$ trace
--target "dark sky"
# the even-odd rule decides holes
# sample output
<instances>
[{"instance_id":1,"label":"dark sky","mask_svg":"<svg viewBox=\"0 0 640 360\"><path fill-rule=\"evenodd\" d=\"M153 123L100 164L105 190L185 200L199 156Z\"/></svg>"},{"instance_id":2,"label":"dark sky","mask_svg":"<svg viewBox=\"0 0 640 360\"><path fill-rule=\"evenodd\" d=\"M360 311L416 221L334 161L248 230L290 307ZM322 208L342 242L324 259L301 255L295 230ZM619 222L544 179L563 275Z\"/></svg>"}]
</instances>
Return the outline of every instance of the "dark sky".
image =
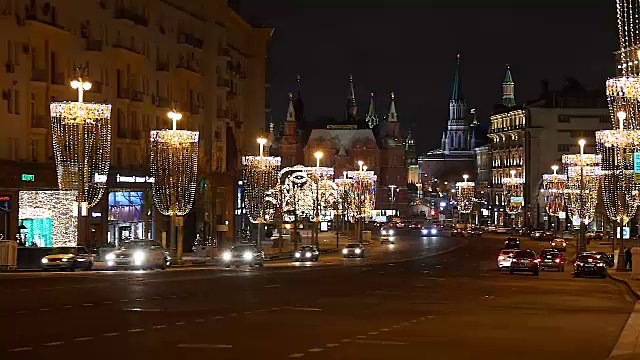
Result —
<instances>
[{"instance_id":1,"label":"dark sky","mask_svg":"<svg viewBox=\"0 0 640 360\"><path fill-rule=\"evenodd\" d=\"M571 0L546 0L478 1L476 5L458 5L477 1L383 0L376 1L346 0L240 0L240 13L253 23L274 26L275 30L270 49L269 72L271 86L269 96L275 123L286 118L287 95L294 87L297 73L301 73L307 119L312 120L322 116L343 117L346 99L348 76L353 72L360 117L366 116L369 92L377 93L377 109L382 116L387 114L390 91L396 92L399 118L404 130L413 129L420 152L437 147L448 116L448 105L454 73L456 53L460 52L462 61L462 90L470 108L477 108L481 122L486 128L492 105L501 100L501 86L507 62L511 66L516 89L516 102L530 100L540 94L541 80L548 79L552 89L561 87L568 76L576 77L587 89L604 88L605 79L615 74L613 51L618 48L614 0L575 1Z\"/></svg>"}]
</instances>

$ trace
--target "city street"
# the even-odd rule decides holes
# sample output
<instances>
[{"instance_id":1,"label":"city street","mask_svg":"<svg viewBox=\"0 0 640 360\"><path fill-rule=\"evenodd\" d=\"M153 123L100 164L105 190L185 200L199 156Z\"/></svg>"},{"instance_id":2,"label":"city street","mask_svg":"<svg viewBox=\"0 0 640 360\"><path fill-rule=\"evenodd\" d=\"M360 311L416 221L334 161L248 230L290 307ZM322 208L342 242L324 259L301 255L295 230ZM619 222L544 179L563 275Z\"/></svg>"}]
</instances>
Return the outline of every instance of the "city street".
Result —
<instances>
[{"instance_id":1,"label":"city street","mask_svg":"<svg viewBox=\"0 0 640 360\"><path fill-rule=\"evenodd\" d=\"M270 262L263 268L224 269L215 267L185 268L146 272L101 272L0 274L0 359L60 359L76 358L109 359L188 358L245 359L253 358L268 359L306 358L313 359L450 359L493 358L511 353L518 359L560 358L603 359L609 355L634 304L626 290L619 284L608 279L573 279L569 268L563 273L542 272L540 276L512 275L495 270L495 258L503 240L497 239L422 238L404 233L393 248L384 248L364 259L342 259L339 254L330 255L313 264L293 264L287 261Z\"/></svg>"}]
</instances>

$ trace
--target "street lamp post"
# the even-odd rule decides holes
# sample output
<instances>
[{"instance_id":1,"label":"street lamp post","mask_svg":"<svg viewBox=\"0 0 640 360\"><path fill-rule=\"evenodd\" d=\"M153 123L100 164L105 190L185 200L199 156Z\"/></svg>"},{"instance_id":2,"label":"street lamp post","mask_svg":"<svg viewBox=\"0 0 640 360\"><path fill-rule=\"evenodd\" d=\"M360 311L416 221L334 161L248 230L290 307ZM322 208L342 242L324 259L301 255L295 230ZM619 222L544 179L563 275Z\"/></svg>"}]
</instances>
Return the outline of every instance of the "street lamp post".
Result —
<instances>
[{"instance_id":1,"label":"street lamp post","mask_svg":"<svg viewBox=\"0 0 640 360\"><path fill-rule=\"evenodd\" d=\"M394 192L398 186L392 184L392 185L387 186L390 188L391 194L391 199L390 197L391 202L392 212L392 216L395 216L396 213L395 208L395 194Z\"/></svg>"},{"instance_id":2,"label":"street lamp post","mask_svg":"<svg viewBox=\"0 0 640 360\"><path fill-rule=\"evenodd\" d=\"M321 182L320 173L319 175L320 161L323 156L323 151L317 151L313 154L316 159L316 173L317 177L316 190L315 213L314 232L315 232L314 237L314 242L316 246L319 246L319 231L320 209L320 205L319 200L320 202L319 191Z\"/></svg>"},{"instance_id":3,"label":"street lamp post","mask_svg":"<svg viewBox=\"0 0 640 360\"><path fill-rule=\"evenodd\" d=\"M586 225L584 221L580 221L580 226L579 243L578 250L581 252L586 250L585 234L586 230ZM585 189L584 170L584 166L580 166L580 207L584 208L585 204L584 193ZM581 161L584 157L584 147L586 143L586 139L580 139L579 142L580 149L580 153Z\"/></svg>"}]
</instances>

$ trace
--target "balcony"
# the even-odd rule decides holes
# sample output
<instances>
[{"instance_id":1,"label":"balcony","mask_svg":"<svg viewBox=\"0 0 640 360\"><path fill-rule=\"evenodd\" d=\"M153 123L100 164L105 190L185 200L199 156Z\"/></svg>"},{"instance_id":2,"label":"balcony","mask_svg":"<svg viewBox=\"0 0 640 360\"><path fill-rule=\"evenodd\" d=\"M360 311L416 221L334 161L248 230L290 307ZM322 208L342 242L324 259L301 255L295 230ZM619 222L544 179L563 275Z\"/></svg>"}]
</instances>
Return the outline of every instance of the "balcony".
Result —
<instances>
[{"instance_id":1,"label":"balcony","mask_svg":"<svg viewBox=\"0 0 640 360\"><path fill-rule=\"evenodd\" d=\"M144 93L140 91L136 90L133 90L131 93L131 101L136 102L143 102L144 100Z\"/></svg>"},{"instance_id":2,"label":"balcony","mask_svg":"<svg viewBox=\"0 0 640 360\"><path fill-rule=\"evenodd\" d=\"M103 48L103 42L100 40L87 38L86 40L86 44L85 51L101 52Z\"/></svg>"},{"instance_id":3,"label":"balcony","mask_svg":"<svg viewBox=\"0 0 640 360\"><path fill-rule=\"evenodd\" d=\"M186 70L195 74L200 75L202 75L201 74L197 68L193 63L187 62L181 62L176 65L176 69L179 69Z\"/></svg>"},{"instance_id":4,"label":"balcony","mask_svg":"<svg viewBox=\"0 0 640 360\"><path fill-rule=\"evenodd\" d=\"M64 73L53 73L52 76L51 83L54 85L67 85L67 79Z\"/></svg>"},{"instance_id":5,"label":"balcony","mask_svg":"<svg viewBox=\"0 0 640 360\"><path fill-rule=\"evenodd\" d=\"M168 61L157 61L156 64L156 71L170 72L170 66Z\"/></svg>"},{"instance_id":6,"label":"balcony","mask_svg":"<svg viewBox=\"0 0 640 360\"><path fill-rule=\"evenodd\" d=\"M112 48L117 49L123 50L126 52L134 54L143 57L143 55L141 51L137 49L132 45L127 45L125 44L121 41L116 41L116 42L112 44Z\"/></svg>"},{"instance_id":7,"label":"balcony","mask_svg":"<svg viewBox=\"0 0 640 360\"><path fill-rule=\"evenodd\" d=\"M182 32L178 34L178 43L188 45L198 49L202 49L204 45L204 41L200 38L196 37L197 36L187 33Z\"/></svg>"},{"instance_id":8,"label":"balcony","mask_svg":"<svg viewBox=\"0 0 640 360\"><path fill-rule=\"evenodd\" d=\"M38 129L47 129L48 127L48 120L46 116L45 115L37 114L32 114L31 119L31 128Z\"/></svg>"},{"instance_id":9,"label":"balcony","mask_svg":"<svg viewBox=\"0 0 640 360\"><path fill-rule=\"evenodd\" d=\"M56 18L55 13L50 12L49 15L38 15L36 9L27 6L25 13L25 20L32 23L37 24L44 25L45 27L63 31L68 34L68 32L62 25L58 23Z\"/></svg>"},{"instance_id":10,"label":"balcony","mask_svg":"<svg viewBox=\"0 0 640 360\"><path fill-rule=\"evenodd\" d=\"M121 7L115 8L114 17L116 19L120 19L127 20L133 23L144 27L148 27L148 19L145 15L133 10L127 8Z\"/></svg>"},{"instance_id":11,"label":"balcony","mask_svg":"<svg viewBox=\"0 0 640 360\"><path fill-rule=\"evenodd\" d=\"M171 108L171 103L169 99L169 98L157 96L155 96L154 101L155 105L159 108L163 108L167 109Z\"/></svg>"},{"instance_id":12,"label":"balcony","mask_svg":"<svg viewBox=\"0 0 640 360\"><path fill-rule=\"evenodd\" d=\"M219 78L217 81L217 86L223 88L230 89L230 80L228 79L223 78Z\"/></svg>"},{"instance_id":13,"label":"balcony","mask_svg":"<svg viewBox=\"0 0 640 360\"><path fill-rule=\"evenodd\" d=\"M126 99L126 100L130 99L130 93L128 88L119 88L117 91L117 98L120 99Z\"/></svg>"},{"instance_id":14,"label":"balcony","mask_svg":"<svg viewBox=\"0 0 640 360\"><path fill-rule=\"evenodd\" d=\"M48 71L45 69L37 69L33 68L32 71L31 77L31 81L47 83L48 81Z\"/></svg>"},{"instance_id":15,"label":"balcony","mask_svg":"<svg viewBox=\"0 0 640 360\"><path fill-rule=\"evenodd\" d=\"M220 119L230 119L229 110L230 109L220 110L220 108L217 112L217 117Z\"/></svg>"}]
</instances>

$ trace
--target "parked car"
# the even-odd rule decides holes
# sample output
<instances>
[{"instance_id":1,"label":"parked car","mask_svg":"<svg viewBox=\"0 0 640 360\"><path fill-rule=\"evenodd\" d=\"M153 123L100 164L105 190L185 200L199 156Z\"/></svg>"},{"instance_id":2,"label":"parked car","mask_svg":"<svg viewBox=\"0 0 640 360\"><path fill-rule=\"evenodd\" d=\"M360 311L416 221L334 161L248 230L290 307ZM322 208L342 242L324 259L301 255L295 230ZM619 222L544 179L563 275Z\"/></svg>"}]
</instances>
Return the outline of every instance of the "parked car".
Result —
<instances>
[{"instance_id":1,"label":"parked car","mask_svg":"<svg viewBox=\"0 0 640 360\"><path fill-rule=\"evenodd\" d=\"M119 249L106 255L107 267L112 269L115 268L160 269L164 269L170 264L170 259L168 254L159 242L148 240L133 240L129 241L125 241Z\"/></svg>"},{"instance_id":2,"label":"parked car","mask_svg":"<svg viewBox=\"0 0 640 360\"><path fill-rule=\"evenodd\" d=\"M314 245L301 245L294 254L294 261L318 261L319 257L319 252L318 248Z\"/></svg>"},{"instance_id":3,"label":"parked car","mask_svg":"<svg viewBox=\"0 0 640 360\"><path fill-rule=\"evenodd\" d=\"M236 267L244 265L264 267L264 253L256 244L239 244L234 246L228 251L223 254L223 260L225 268L230 268L232 265Z\"/></svg>"},{"instance_id":4,"label":"parked car","mask_svg":"<svg viewBox=\"0 0 640 360\"><path fill-rule=\"evenodd\" d=\"M593 232L589 232L585 234L587 240L603 240L604 236L604 232L600 231L597 231Z\"/></svg>"},{"instance_id":5,"label":"parked car","mask_svg":"<svg viewBox=\"0 0 640 360\"><path fill-rule=\"evenodd\" d=\"M504 243L504 249L520 249L520 242L519 238L513 237L507 237L507 238Z\"/></svg>"},{"instance_id":6,"label":"parked car","mask_svg":"<svg viewBox=\"0 0 640 360\"><path fill-rule=\"evenodd\" d=\"M601 260L605 262L609 268L613 267L614 263L613 254L608 254L604 252L600 251L589 251L582 254L592 254L599 258Z\"/></svg>"},{"instance_id":7,"label":"parked car","mask_svg":"<svg viewBox=\"0 0 640 360\"><path fill-rule=\"evenodd\" d=\"M607 263L600 258L596 255L592 253L582 253L577 256L574 262L574 271L573 273L574 277L589 276L598 276L604 278L607 276Z\"/></svg>"},{"instance_id":8,"label":"parked car","mask_svg":"<svg viewBox=\"0 0 640 360\"><path fill-rule=\"evenodd\" d=\"M509 273L513 274L516 272L531 272L535 276L539 276L539 267L540 259L538 259L534 251L530 250L517 250L514 254L509 269Z\"/></svg>"},{"instance_id":9,"label":"parked car","mask_svg":"<svg viewBox=\"0 0 640 360\"><path fill-rule=\"evenodd\" d=\"M353 257L355 257L364 258L365 252L364 246L360 243L349 243L344 249L343 247L342 253L344 258Z\"/></svg>"},{"instance_id":10,"label":"parked car","mask_svg":"<svg viewBox=\"0 0 640 360\"><path fill-rule=\"evenodd\" d=\"M479 228L475 227L466 231L466 235L468 236L475 237L481 237L483 233L483 231Z\"/></svg>"},{"instance_id":11,"label":"parked car","mask_svg":"<svg viewBox=\"0 0 640 360\"><path fill-rule=\"evenodd\" d=\"M81 246L76 246L72 247L59 247L53 248L52 252L41 259L41 268L44 270L63 270L74 271L79 268L87 270L91 269L93 265L94 259L93 255L89 253L85 247Z\"/></svg>"}]
</instances>

